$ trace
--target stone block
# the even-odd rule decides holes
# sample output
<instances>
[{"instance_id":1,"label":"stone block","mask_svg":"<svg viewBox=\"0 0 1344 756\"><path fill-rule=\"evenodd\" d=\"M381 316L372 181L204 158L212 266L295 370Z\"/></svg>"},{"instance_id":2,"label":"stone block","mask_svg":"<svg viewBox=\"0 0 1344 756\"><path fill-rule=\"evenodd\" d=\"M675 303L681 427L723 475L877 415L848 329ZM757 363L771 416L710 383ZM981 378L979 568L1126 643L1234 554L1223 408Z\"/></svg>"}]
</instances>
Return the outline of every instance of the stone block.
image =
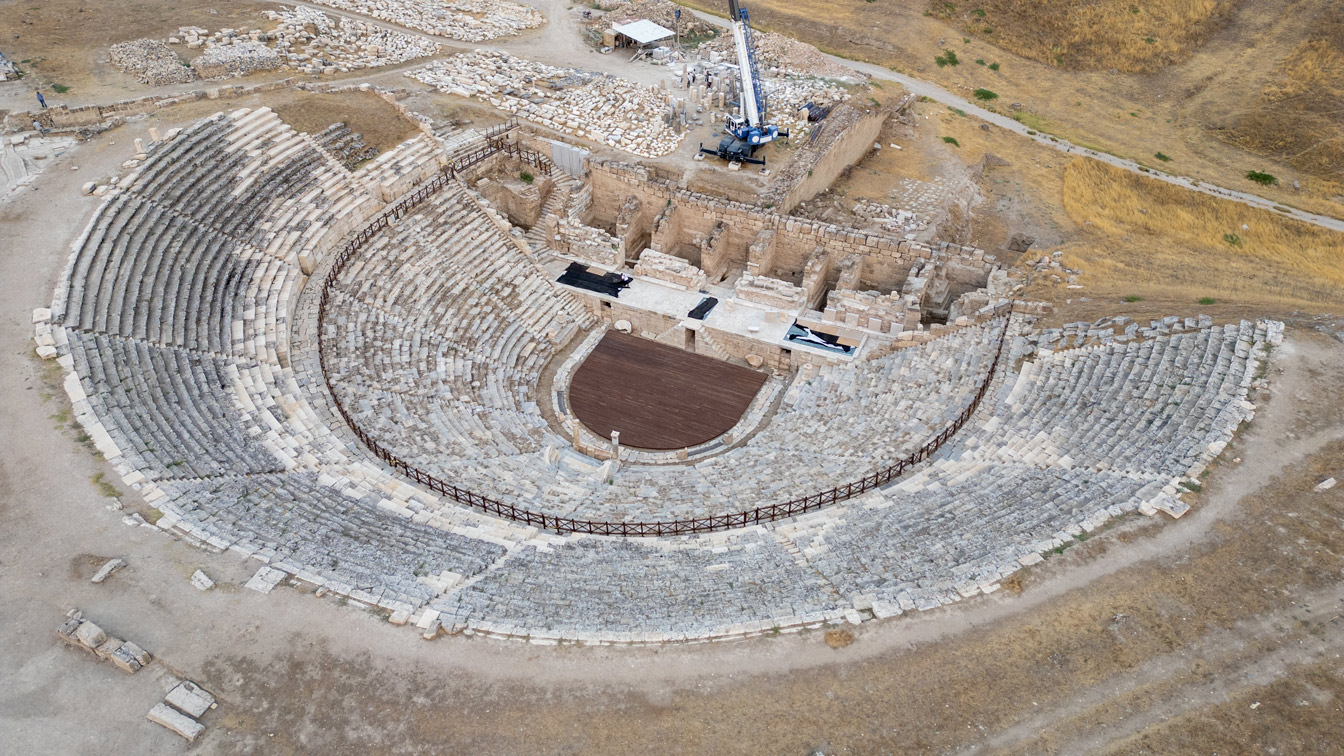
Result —
<instances>
[{"instance_id":1,"label":"stone block","mask_svg":"<svg viewBox=\"0 0 1344 756\"><path fill-rule=\"evenodd\" d=\"M182 712L194 718L198 718L215 705L215 697L190 681L183 681L169 691L164 700Z\"/></svg>"},{"instance_id":2,"label":"stone block","mask_svg":"<svg viewBox=\"0 0 1344 756\"><path fill-rule=\"evenodd\" d=\"M215 587L215 583L201 570L196 570L191 577L191 582L194 587L201 591L206 591Z\"/></svg>"},{"instance_id":3,"label":"stone block","mask_svg":"<svg viewBox=\"0 0 1344 756\"><path fill-rule=\"evenodd\" d=\"M95 649L107 639L106 633L98 626L92 622L88 621L83 621L75 631L74 636L83 646L91 650Z\"/></svg>"},{"instance_id":4,"label":"stone block","mask_svg":"<svg viewBox=\"0 0 1344 756\"><path fill-rule=\"evenodd\" d=\"M122 647L125 642L114 637L108 636L106 640L94 649L94 653L101 659L107 659L115 652Z\"/></svg>"},{"instance_id":5,"label":"stone block","mask_svg":"<svg viewBox=\"0 0 1344 756\"><path fill-rule=\"evenodd\" d=\"M190 716L181 713L164 703L159 703L154 706L147 715L147 719L172 731L191 742L203 731L204 726Z\"/></svg>"},{"instance_id":6,"label":"stone block","mask_svg":"<svg viewBox=\"0 0 1344 756\"><path fill-rule=\"evenodd\" d=\"M99 585L114 573L126 566L125 560L118 558L114 558L105 563L95 574L90 580L94 583Z\"/></svg>"}]
</instances>

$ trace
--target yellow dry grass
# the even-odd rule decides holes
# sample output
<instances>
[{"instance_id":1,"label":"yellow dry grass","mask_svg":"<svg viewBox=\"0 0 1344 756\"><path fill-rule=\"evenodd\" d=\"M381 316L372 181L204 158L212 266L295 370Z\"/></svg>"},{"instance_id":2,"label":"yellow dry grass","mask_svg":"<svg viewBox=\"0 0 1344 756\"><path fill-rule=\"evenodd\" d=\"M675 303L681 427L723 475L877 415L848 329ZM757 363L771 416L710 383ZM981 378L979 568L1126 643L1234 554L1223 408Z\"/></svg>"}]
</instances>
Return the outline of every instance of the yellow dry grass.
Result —
<instances>
[{"instance_id":1,"label":"yellow dry grass","mask_svg":"<svg viewBox=\"0 0 1344 756\"><path fill-rule=\"evenodd\" d=\"M1196 193L1117 169L1096 161L1080 158L1066 168L1062 190L1064 209L1089 238L1065 247L1065 265L1083 270L1088 296L1136 296L1193 302L1206 296L1228 304L1264 305L1334 311L1344 311L1344 235L1278 216L1274 213Z\"/></svg>"},{"instance_id":2,"label":"yellow dry grass","mask_svg":"<svg viewBox=\"0 0 1344 756\"><path fill-rule=\"evenodd\" d=\"M930 0L930 12L954 23L969 35L979 37L1024 57L1064 68L1088 70L1116 69L1127 72L1151 72L1184 59L1229 17L1239 3L1234 0L1012 0L977 0L972 4L957 5L943 0Z\"/></svg>"},{"instance_id":3,"label":"yellow dry grass","mask_svg":"<svg viewBox=\"0 0 1344 756\"><path fill-rule=\"evenodd\" d=\"M1213 131L1216 135L1239 147L1281 159L1299 169L1318 176L1338 178L1344 171L1344 5L1336 4L1323 9L1314 21L1309 38L1303 41L1276 66L1274 79L1262 90L1250 110L1242 115L1232 129Z\"/></svg>"}]
</instances>

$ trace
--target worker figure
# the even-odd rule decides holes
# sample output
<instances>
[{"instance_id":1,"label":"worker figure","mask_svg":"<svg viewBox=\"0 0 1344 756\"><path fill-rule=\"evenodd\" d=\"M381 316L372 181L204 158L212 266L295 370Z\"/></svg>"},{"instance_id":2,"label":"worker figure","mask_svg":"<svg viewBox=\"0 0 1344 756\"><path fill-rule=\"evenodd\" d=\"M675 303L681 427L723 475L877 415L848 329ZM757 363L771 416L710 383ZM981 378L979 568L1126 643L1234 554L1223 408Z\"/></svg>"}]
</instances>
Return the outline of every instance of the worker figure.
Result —
<instances>
[{"instance_id":1,"label":"worker figure","mask_svg":"<svg viewBox=\"0 0 1344 756\"><path fill-rule=\"evenodd\" d=\"M44 96L39 89L36 93L36 97L42 109L46 109L47 105Z\"/></svg>"}]
</instances>

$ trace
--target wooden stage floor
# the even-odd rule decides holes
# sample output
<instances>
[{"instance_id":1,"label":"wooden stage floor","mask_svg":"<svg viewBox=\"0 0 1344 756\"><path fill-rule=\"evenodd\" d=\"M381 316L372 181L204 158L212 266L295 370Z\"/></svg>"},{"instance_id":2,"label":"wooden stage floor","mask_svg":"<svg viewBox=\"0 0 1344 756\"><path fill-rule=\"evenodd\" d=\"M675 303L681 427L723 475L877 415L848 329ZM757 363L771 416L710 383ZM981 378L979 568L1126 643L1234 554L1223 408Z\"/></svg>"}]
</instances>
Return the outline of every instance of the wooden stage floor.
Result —
<instances>
[{"instance_id":1,"label":"wooden stage floor","mask_svg":"<svg viewBox=\"0 0 1344 756\"><path fill-rule=\"evenodd\" d=\"M730 430L738 422L766 380L766 374L613 330L609 331L572 376L568 400L574 414L585 426L606 439L613 430L619 430L622 446L661 450L679 449L704 443Z\"/></svg>"}]
</instances>

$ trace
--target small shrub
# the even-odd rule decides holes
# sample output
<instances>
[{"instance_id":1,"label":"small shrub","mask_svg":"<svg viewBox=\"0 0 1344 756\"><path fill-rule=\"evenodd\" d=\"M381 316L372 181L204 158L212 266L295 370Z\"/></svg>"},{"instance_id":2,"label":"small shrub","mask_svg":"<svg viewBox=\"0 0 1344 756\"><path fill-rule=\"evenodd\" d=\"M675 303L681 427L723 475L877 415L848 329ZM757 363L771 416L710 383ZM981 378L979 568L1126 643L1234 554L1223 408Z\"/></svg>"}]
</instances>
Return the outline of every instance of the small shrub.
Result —
<instances>
[{"instance_id":1,"label":"small shrub","mask_svg":"<svg viewBox=\"0 0 1344 756\"><path fill-rule=\"evenodd\" d=\"M1157 159L1163 162L1171 162L1173 158L1161 152L1158 152L1153 156Z\"/></svg>"},{"instance_id":2,"label":"small shrub","mask_svg":"<svg viewBox=\"0 0 1344 756\"><path fill-rule=\"evenodd\" d=\"M976 9L971 12L978 17L983 18L987 16L986 12L982 9Z\"/></svg>"},{"instance_id":3,"label":"small shrub","mask_svg":"<svg viewBox=\"0 0 1344 756\"><path fill-rule=\"evenodd\" d=\"M52 90L59 94L63 94L69 91L70 87L66 85L58 84L52 84Z\"/></svg>"},{"instance_id":4,"label":"small shrub","mask_svg":"<svg viewBox=\"0 0 1344 756\"><path fill-rule=\"evenodd\" d=\"M1209 297L1203 297L1199 299L1198 298L1197 303L1203 305L1211 305L1216 304L1217 300L1213 298Z\"/></svg>"},{"instance_id":5,"label":"small shrub","mask_svg":"<svg viewBox=\"0 0 1344 756\"><path fill-rule=\"evenodd\" d=\"M949 136L945 136L941 138L943 142L947 143L959 148L959 142L953 137Z\"/></svg>"},{"instance_id":6,"label":"small shrub","mask_svg":"<svg viewBox=\"0 0 1344 756\"><path fill-rule=\"evenodd\" d=\"M1241 247L1243 243L1242 237L1234 233L1225 233L1223 236L1223 241L1233 247Z\"/></svg>"},{"instance_id":7,"label":"small shrub","mask_svg":"<svg viewBox=\"0 0 1344 756\"><path fill-rule=\"evenodd\" d=\"M1143 40L1148 44L1155 44L1156 41L1155 38L1149 37L1147 37Z\"/></svg>"},{"instance_id":8,"label":"small shrub","mask_svg":"<svg viewBox=\"0 0 1344 756\"><path fill-rule=\"evenodd\" d=\"M534 180L534 175L527 171L520 172L520 178L524 183L531 184Z\"/></svg>"},{"instance_id":9,"label":"small shrub","mask_svg":"<svg viewBox=\"0 0 1344 756\"><path fill-rule=\"evenodd\" d=\"M975 62L978 65L985 66L986 64L985 60L983 59L976 59Z\"/></svg>"},{"instance_id":10,"label":"small shrub","mask_svg":"<svg viewBox=\"0 0 1344 756\"><path fill-rule=\"evenodd\" d=\"M956 107L948 106L948 110L956 115L963 117L968 117L966 112Z\"/></svg>"},{"instance_id":11,"label":"small shrub","mask_svg":"<svg viewBox=\"0 0 1344 756\"><path fill-rule=\"evenodd\" d=\"M1277 178L1271 174L1252 170L1246 174L1246 178L1256 183L1266 186L1276 185L1278 182Z\"/></svg>"},{"instance_id":12,"label":"small shrub","mask_svg":"<svg viewBox=\"0 0 1344 756\"><path fill-rule=\"evenodd\" d=\"M973 95L976 99L983 101L991 101L996 99L1000 96L991 90L981 88L974 90Z\"/></svg>"},{"instance_id":13,"label":"small shrub","mask_svg":"<svg viewBox=\"0 0 1344 756\"><path fill-rule=\"evenodd\" d=\"M988 68L993 71L1000 71L1000 65L997 61L993 63L989 64Z\"/></svg>"},{"instance_id":14,"label":"small shrub","mask_svg":"<svg viewBox=\"0 0 1344 756\"><path fill-rule=\"evenodd\" d=\"M1144 297L1137 295L1128 295L1124 297L1124 301L1128 303L1133 303L1142 301Z\"/></svg>"},{"instance_id":15,"label":"small shrub","mask_svg":"<svg viewBox=\"0 0 1344 756\"><path fill-rule=\"evenodd\" d=\"M992 34L994 33L994 29L991 27L984 27L982 30L983 33L987 35Z\"/></svg>"},{"instance_id":16,"label":"small shrub","mask_svg":"<svg viewBox=\"0 0 1344 756\"><path fill-rule=\"evenodd\" d=\"M952 66L956 66L960 62L955 52L955 51L948 49L941 55L934 59L936 63L939 67Z\"/></svg>"}]
</instances>

